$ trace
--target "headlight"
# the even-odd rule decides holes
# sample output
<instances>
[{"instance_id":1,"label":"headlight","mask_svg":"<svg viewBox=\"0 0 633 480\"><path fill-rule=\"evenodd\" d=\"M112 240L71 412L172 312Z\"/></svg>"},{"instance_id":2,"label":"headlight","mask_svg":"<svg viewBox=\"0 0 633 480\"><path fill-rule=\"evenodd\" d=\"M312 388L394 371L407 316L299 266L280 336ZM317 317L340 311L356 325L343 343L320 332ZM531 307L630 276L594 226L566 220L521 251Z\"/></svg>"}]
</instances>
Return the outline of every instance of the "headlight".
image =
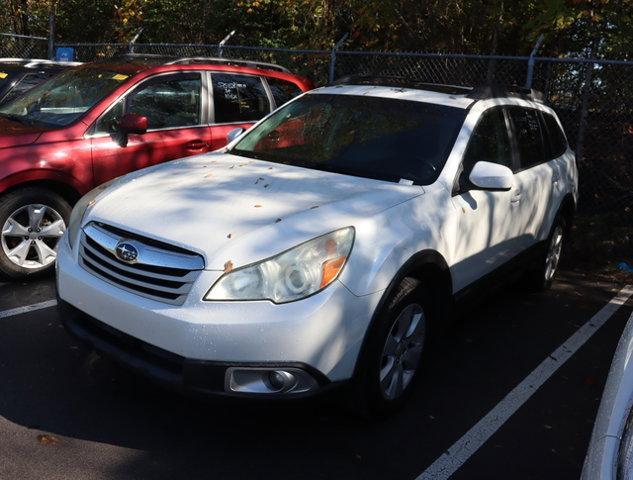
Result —
<instances>
[{"instance_id":1,"label":"headlight","mask_svg":"<svg viewBox=\"0 0 633 480\"><path fill-rule=\"evenodd\" d=\"M95 204L99 195L114 182L114 179L95 188L82 197L76 204L73 209L71 214L67 231L67 236L68 242L71 247L72 248L77 237L85 214L88 208Z\"/></svg>"},{"instance_id":2,"label":"headlight","mask_svg":"<svg viewBox=\"0 0 633 480\"><path fill-rule=\"evenodd\" d=\"M212 287L206 295L205 300L217 301L230 300L269 300L275 303L284 303L304 298L325 288L335 280L342 270L351 251L354 239L354 227L347 227L316 238L299 245L278 255L254 264L225 273Z\"/></svg>"}]
</instances>

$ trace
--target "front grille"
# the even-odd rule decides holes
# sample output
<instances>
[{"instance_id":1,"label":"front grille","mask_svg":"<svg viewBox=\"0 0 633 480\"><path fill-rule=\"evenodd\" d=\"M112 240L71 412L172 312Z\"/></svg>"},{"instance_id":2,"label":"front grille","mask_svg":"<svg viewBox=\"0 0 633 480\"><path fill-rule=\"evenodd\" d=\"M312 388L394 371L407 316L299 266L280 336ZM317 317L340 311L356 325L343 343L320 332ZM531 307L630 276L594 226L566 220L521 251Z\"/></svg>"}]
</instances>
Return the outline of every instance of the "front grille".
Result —
<instances>
[{"instance_id":1,"label":"front grille","mask_svg":"<svg viewBox=\"0 0 633 480\"><path fill-rule=\"evenodd\" d=\"M89 223L83 230L80 245L80 263L83 268L105 281L123 289L154 300L176 305L183 304L201 270L205 267L202 256L183 249L127 232L103 224ZM125 262L116 256L116 246L122 242L131 243L136 249L139 255L133 263Z\"/></svg>"}]
</instances>

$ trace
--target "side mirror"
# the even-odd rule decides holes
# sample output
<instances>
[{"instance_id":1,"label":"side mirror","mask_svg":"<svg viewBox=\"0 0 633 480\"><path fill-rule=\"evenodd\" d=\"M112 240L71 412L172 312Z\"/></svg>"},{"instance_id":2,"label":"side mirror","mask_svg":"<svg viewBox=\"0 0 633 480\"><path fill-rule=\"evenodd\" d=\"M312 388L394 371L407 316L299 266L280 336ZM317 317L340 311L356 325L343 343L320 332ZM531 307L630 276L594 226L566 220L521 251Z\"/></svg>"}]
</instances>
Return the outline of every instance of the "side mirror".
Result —
<instances>
[{"instance_id":1,"label":"side mirror","mask_svg":"<svg viewBox=\"0 0 633 480\"><path fill-rule=\"evenodd\" d=\"M476 187L483 190L496 191L506 191L512 188L514 181L514 176L512 170L505 166L491 162L479 161L474 166L469 176L470 182Z\"/></svg>"},{"instance_id":2,"label":"side mirror","mask_svg":"<svg viewBox=\"0 0 633 480\"><path fill-rule=\"evenodd\" d=\"M137 114L133 113L129 113L122 116L119 125L119 129L122 133L127 134L143 134L147 132L148 125L148 121L147 117Z\"/></svg>"},{"instance_id":3,"label":"side mirror","mask_svg":"<svg viewBox=\"0 0 633 480\"><path fill-rule=\"evenodd\" d=\"M245 130L244 128L239 127L231 130L227 135L227 143L230 143L242 134Z\"/></svg>"}]
</instances>

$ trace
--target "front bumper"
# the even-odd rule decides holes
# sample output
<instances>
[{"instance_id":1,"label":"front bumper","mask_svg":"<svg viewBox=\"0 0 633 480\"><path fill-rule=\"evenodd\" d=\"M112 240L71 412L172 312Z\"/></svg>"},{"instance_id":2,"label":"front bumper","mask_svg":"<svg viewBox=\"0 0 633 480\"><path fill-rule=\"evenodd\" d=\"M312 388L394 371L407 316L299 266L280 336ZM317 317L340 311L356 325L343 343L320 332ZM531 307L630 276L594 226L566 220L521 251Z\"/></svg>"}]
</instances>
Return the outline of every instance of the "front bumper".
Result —
<instances>
[{"instance_id":1,"label":"front bumper","mask_svg":"<svg viewBox=\"0 0 633 480\"><path fill-rule=\"evenodd\" d=\"M351 378L367 327L381 294L357 297L338 282L318 294L301 301L280 305L269 302L205 302L200 299L222 272L205 271L201 273L183 306L169 305L125 291L92 275L78 264L75 253L62 240L57 258L57 284L62 320L69 332L103 353L143 374L171 387L205 393L226 393L226 369L237 366L281 366L298 368L309 373L318 383L319 390Z\"/></svg>"}]
</instances>

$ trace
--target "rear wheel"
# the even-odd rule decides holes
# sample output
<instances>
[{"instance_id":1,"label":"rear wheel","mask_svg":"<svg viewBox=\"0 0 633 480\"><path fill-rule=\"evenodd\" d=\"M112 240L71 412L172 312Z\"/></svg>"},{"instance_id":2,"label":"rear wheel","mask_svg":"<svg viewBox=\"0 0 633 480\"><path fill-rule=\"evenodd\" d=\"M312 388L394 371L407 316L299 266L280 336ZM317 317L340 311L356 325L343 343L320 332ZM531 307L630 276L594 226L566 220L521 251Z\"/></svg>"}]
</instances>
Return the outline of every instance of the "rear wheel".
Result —
<instances>
[{"instance_id":1,"label":"rear wheel","mask_svg":"<svg viewBox=\"0 0 633 480\"><path fill-rule=\"evenodd\" d=\"M419 281L413 278L406 277L387 302L369 333L365 349L360 359L353 392L355 411L367 417L389 413L400 408L411 391L423 360L431 319L430 297Z\"/></svg>"},{"instance_id":2,"label":"rear wheel","mask_svg":"<svg viewBox=\"0 0 633 480\"><path fill-rule=\"evenodd\" d=\"M57 193L37 187L28 187L10 192L0 198L0 273L12 278L23 278L44 272L52 269L57 256L56 252L59 241L65 230L71 211L69 203Z\"/></svg>"},{"instance_id":3,"label":"rear wheel","mask_svg":"<svg viewBox=\"0 0 633 480\"><path fill-rule=\"evenodd\" d=\"M555 221L548 238L546 242L546 249L535 269L529 270L526 274L525 279L526 287L532 291L538 291L550 288L558 269L563 250L564 241L566 236L566 222L564 217L559 214Z\"/></svg>"}]
</instances>

